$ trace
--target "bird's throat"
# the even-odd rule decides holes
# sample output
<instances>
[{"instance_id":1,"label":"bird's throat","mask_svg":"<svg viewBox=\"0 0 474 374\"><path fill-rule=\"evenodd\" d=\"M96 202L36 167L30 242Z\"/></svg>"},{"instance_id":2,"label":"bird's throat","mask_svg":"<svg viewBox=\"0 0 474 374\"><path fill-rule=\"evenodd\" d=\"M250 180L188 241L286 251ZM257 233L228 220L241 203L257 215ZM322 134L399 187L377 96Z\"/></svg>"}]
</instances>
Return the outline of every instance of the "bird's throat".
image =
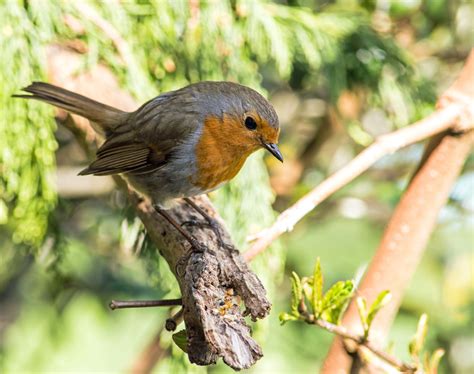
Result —
<instances>
[{"instance_id":1,"label":"bird's throat","mask_svg":"<svg viewBox=\"0 0 474 374\"><path fill-rule=\"evenodd\" d=\"M205 121L200 139L195 148L196 155L197 173L192 182L204 191L212 190L235 177L242 167L245 161L250 154L258 148L255 144L249 143L248 138L240 134L236 123L231 123L232 119L226 118L222 119L215 117L209 117Z\"/></svg>"}]
</instances>

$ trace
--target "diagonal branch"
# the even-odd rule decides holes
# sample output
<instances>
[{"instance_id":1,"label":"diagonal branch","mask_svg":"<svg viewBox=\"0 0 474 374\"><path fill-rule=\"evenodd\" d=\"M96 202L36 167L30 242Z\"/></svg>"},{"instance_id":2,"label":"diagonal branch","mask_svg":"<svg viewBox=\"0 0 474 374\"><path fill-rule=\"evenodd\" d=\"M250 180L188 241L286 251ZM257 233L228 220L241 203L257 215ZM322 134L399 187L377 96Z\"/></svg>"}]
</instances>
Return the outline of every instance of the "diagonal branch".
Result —
<instances>
[{"instance_id":1,"label":"diagonal branch","mask_svg":"<svg viewBox=\"0 0 474 374\"><path fill-rule=\"evenodd\" d=\"M378 344L382 343L387 335L401 303L403 295L420 261L430 235L435 225L438 213L447 200L451 187L461 170L463 164L471 149L474 138L474 133L471 131L461 136L445 135L418 171L399 204L386 230L381 243L358 290L359 294L364 297L371 303L382 290L390 289L393 297L391 303L387 305L374 322L371 328L371 335ZM346 354L346 349L341 339L336 339L326 359L323 373L331 373L342 368L349 370L353 358ZM361 331L360 320L355 303L351 302L342 322L350 331Z\"/></svg>"},{"instance_id":2,"label":"diagonal branch","mask_svg":"<svg viewBox=\"0 0 474 374\"><path fill-rule=\"evenodd\" d=\"M250 247L244 254L245 260L250 260L263 251L277 238L284 233L291 231L296 224L305 216L331 195L346 185L373 165L384 156L391 154L404 147L426 139L454 127L458 122L459 114L468 110L465 104L452 103L445 107L436 111L428 117L402 129L380 137L370 146L363 151L344 167L325 180L291 207L282 212L272 226L253 236L254 241Z\"/></svg>"},{"instance_id":3,"label":"diagonal branch","mask_svg":"<svg viewBox=\"0 0 474 374\"><path fill-rule=\"evenodd\" d=\"M463 165L471 150L474 143L474 118L470 107L458 117L457 128L466 131L461 134L443 133L429 144L417 170L395 211L386 229L382 240L359 288L359 294L372 302L383 289L391 289L392 301L375 320L371 328L371 333L376 342L381 343L385 340L402 301L403 296L420 261L429 238L435 226L438 214L447 201L451 188L462 169ZM472 53L459 78L440 100L437 105L449 107L461 97L468 103L474 98L474 54ZM332 373L338 370L349 371L355 360L347 354L345 345L341 339L336 338L324 362L323 373ZM351 302L342 322L350 331L360 331L361 327L356 305Z\"/></svg>"},{"instance_id":4,"label":"diagonal branch","mask_svg":"<svg viewBox=\"0 0 474 374\"><path fill-rule=\"evenodd\" d=\"M403 373L415 373L416 368L411 365L401 361L396 357L382 350L375 346L361 335L356 335L343 326L337 325L324 320L320 318L315 318L315 316L307 313L304 317L305 323L316 325L334 334L343 339L347 339L352 341L358 345L364 347L378 357Z\"/></svg>"}]
</instances>

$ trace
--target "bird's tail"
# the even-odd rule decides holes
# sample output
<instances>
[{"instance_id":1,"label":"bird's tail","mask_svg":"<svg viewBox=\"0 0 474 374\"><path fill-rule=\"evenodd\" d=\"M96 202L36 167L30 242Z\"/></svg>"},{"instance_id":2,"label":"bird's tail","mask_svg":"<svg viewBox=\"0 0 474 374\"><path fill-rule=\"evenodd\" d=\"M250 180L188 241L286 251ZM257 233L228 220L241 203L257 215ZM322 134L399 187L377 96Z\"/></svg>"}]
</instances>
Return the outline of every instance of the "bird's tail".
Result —
<instances>
[{"instance_id":1,"label":"bird's tail","mask_svg":"<svg viewBox=\"0 0 474 374\"><path fill-rule=\"evenodd\" d=\"M34 82L30 85L22 90L32 95L13 95L13 97L40 100L70 112L84 117L96 123L106 131L111 131L115 128L124 123L129 113L120 110L98 102L81 95L50 84L41 82Z\"/></svg>"}]
</instances>

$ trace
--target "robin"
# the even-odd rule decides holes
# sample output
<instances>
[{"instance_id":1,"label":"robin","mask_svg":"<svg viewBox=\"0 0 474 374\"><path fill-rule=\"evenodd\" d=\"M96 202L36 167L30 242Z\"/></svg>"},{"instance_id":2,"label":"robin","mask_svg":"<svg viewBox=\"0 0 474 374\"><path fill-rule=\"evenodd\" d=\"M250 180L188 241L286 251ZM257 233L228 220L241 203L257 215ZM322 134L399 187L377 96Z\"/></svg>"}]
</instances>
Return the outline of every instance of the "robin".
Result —
<instances>
[{"instance_id":1,"label":"robin","mask_svg":"<svg viewBox=\"0 0 474 374\"><path fill-rule=\"evenodd\" d=\"M105 135L105 141L97 152L97 159L78 174L109 175L120 174L139 192L151 199L157 211L177 229L195 248L200 246L166 211L174 199L183 198L214 226L214 221L188 197L211 192L236 176L250 154L261 148L265 148L279 160L284 161L278 148L279 122L275 110L265 98L253 89L231 82L209 82L192 84L178 90L164 93L149 101L133 112L125 112L56 86L41 82L35 82L22 90L32 95L13 95L18 97L43 101L86 118L97 124Z\"/></svg>"}]
</instances>

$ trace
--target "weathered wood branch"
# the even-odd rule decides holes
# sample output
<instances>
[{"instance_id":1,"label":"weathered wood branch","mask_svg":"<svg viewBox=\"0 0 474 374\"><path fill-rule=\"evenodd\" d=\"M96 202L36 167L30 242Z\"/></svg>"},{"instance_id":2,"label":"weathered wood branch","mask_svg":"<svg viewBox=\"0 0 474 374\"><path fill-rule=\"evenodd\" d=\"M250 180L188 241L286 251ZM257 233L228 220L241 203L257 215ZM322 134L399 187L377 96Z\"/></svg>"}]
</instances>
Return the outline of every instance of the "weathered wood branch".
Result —
<instances>
[{"instance_id":1,"label":"weathered wood branch","mask_svg":"<svg viewBox=\"0 0 474 374\"><path fill-rule=\"evenodd\" d=\"M247 368L254 364L262 355L261 347L252 339L250 329L243 317L248 314L253 320L264 317L269 313L270 304L266 297L266 292L257 276L251 271L232 242L229 234L220 218L207 197L203 196L194 199L195 203L218 221L222 239L225 245L220 246L215 234L210 230L206 221L191 207L183 201L178 202L175 207L167 212L178 222L187 223L186 228L206 249L203 253L190 253L190 244L157 213L150 202L133 191L120 177L115 177L117 184L127 192L130 203L134 206L150 237L169 265L177 280L182 294L183 313L188 339L188 354L191 362L201 365L214 364L220 356L224 362L235 369ZM113 75L104 67L99 65L82 74L75 74L80 65L80 57L75 53L58 46L52 46L48 54L49 78L52 83L88 96L92 98L124 110L132 110L138 107L128 95L120 90ZM73 133L89 156L93 147L93 140L98 140L87 121L73 115L74 122L68 121L69 128L73 127ZM240 299L245 306L245 312L241 312Z\"/></svg>"}]
</instances>

